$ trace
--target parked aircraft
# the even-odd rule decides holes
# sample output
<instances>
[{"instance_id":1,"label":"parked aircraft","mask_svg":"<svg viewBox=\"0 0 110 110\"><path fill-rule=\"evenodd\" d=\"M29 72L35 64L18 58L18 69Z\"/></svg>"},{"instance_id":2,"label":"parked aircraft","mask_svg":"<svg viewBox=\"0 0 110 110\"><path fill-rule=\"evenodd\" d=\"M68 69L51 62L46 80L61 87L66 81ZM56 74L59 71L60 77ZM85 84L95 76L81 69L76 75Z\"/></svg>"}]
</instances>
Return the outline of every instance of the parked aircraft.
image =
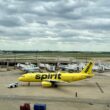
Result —
<instances>
[{"instance_id":1,"label":"parked aircraft","mask_svg":"<svg viewBox=\"0 0 110 110\"><path fill-rule=\"evenodd\" d=\"M41 82L43 87L56 87L57 85L57 83L64 82L70 82L82 80L84 79L93 77L94 75L92 72L93 62L89 62L81 72L72 74L68 73L33 73L25 74L18 78L19 81L26 82Z\"/></svg>"},{"instance_id":2,"label":"parked aircraft","mask_svg":"<svg viewBox=\"0 0 110 110\"><path fill-rule=\"evenodd\" d=\"M46 64L40 63L39 66L40 68L44 68L48 71L51 72L55 72L55 66L53 65Z\"/></svg>"},{"instance_id":3,"label":"parked aircraft","mask_svg":"<svg viewBox=\"0 0 110 110\"><path fill-rule=\"evenodd\" d=\"M34 72L39 71L39 67L26 67L21 69L24 71L27 72Z\"/></svg>"},{"instance_id":4,"label":"parked aircraft","mask_svg":"<svg viewBox=\"0 0 110 110\"><path fill-rule=\"evenodd\" d=\"M16 66L18 69L21 69L25 67L27 65L25 64L18 63Z\"/></svg>"},{"instance_id":5,"label":"parked aircraft","mask_svg":"<svg viewBox=\"0 0 110 110\"><path fill-rule=\"evenodd\" d=\"M59 67L61 70L70 72L79 71L79 67L78 64L70 64L66 65L59 65Z\"/></svg>"},{"instance_id":6,"label":"parked aircraft","mask_svg":"<svg viewBox=\"0 0 110 110\"><path fill-rule=\"evenodd\" d=\"M103 63L102 66L103 66L105 71L110 71L110 64L108 63Z\"/></svg>"},{"instance_id":7,"label":"parked aircraft","mask_svg":"<svg viewBox=\"0 0 110 110\"><path fill-rule=\"evenodd\" d=\"M83 68L84 68L86 64L84 63L79 63L78 68L79 66L79 71L83 70Z\"/></svg>"},{"instance_id":8,"label":"parked aircraft","mask_svg":"<svg viewBox=\"0 0 110 110\"><path fill-rule=\"evenodd\" d=\"M110 70L110 66L106 65L108 66L104 66L105 70L109 71Z\"/></svg>"},{"instance_id":9,"label":"parked aircraft","mask_svg":"<svg viewBox=\"0 0 110 110\"><path fill-rule=\"evenodd\" d=\"M33 64L28 64L30 63L24 64L18 63L17 66L20 70L27 72L34 72L39 71L40 68Z\"/></svg>"},{"instance_id":10,"label":"parked aircraft","mask_svg":"<svg viewBox=\"0 0 110 110\"><path fill-rule=\"evenodd\" d=\"M100 72L104 72L104 70L105 70L103 65L94 65L93 67L93 71Z\"/></svg>"}]
</instances>

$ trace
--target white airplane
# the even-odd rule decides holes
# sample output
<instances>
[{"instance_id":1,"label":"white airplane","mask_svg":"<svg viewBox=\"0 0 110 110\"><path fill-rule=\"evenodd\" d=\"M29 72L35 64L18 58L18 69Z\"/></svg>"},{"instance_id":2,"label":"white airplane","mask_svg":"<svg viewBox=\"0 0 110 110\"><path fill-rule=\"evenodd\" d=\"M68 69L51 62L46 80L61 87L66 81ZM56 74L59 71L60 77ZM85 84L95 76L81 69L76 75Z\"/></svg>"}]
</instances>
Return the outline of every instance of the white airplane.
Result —
<instances>
[{"instance_id":1,"label":"white airplane","mask_svg":"<svg viewBox=\"0 0 110 110\"><path fill-rule=\"evenodd\" d=\"M18 63L16 66L18 69L21 69L25 67L27 65L25 64Z\"/></svg>"},{"instance_id":2,"label":"white airplane","mask_svg":"<svg viewBox=\"0 0 110 110\"><path fill-rule=\"evenodd\" d=\"M103 64L105 70L108 71L110 70L110 64L106 63L107 64Z\"/></svg>"},{"instance_id":3,"label":"white airplane","mask_svg":"<svg viewBox=\"0 0 110 110\"><path fill-rule=\"evenodd\" d=\"M79 63L78 68L79 66L79 71L80 71L85 67L86 63Z\"/></svg>"},{"instance_id":4,"label":"white airplane","mask_svg":"<svg viewBox=\"0 0 110 110\"><path fill-rule=\"evenodd\" d=\"M94 65L92 70L98 72L104 72L105 70L104 66L100 64L96 64Z\"/></svg>"},{"instance_id":5,"label":"white airplane","mask_svg":"<svg viewBox=\"0 0 110 110\"><path fill-rule=\"evenodd\" d=\"M24 64L18 63L17 65L17 69L18 68L23 71L28 72L35 72L40 70L40 68L33 64L29 64L28 62L28 64Z\"/></svg>"},{"instance_id":6,"label":"white airplane","mask_svg":"<svg viewBox=\"0 0 110 110\"><path fill-rule=\"evenodd\" d=\"M46 64L40 63L39 66L41 68L46 68L46 70L51 72L55 72L55 66L53 65Z\"/></svg>"},{"instance_id":7,"label":"white airplane","mask_svg":"<svg viewBox=\"0 0 110 110\"><path fill-rule=\"evenodd\" d=\"M74 72L75 71L79 71L79 69L78 64L69 64L67 65L59 65L59 68L64 71Z\"/></svg>"}]
</instances>

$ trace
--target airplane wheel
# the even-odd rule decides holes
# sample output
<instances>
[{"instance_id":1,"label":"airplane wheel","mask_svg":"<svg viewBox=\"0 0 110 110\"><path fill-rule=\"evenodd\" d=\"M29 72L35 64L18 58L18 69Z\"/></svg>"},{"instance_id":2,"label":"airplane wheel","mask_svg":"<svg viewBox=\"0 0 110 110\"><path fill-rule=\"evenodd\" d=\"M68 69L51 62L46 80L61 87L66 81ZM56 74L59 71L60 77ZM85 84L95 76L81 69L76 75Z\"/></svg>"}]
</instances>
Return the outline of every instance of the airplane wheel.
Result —
<instances>
[{"instance_id":1,"label":"airplane wheel","mask_svg":"<svg viewBox=\"0 0 110 110\"><path fill-rule=\"evenodd\" d=\"M13 88L13 86L10 86L10 88Z\"/></svg>"},{"instance_id":2,"label":"airplane wheel","mask_svg":"<svg viewBox=\"0 0 110 110\"><path fill-rule=\"evenodd\" d=\"M55 88L59 86L58 85L54 85Z\"/></svg>"},{"instance_id":3,"label":"airplane wheel","mask_svg":"<svg viewBox=\"0 0 110 110\"><path fill-rule=\"evenodd\" d=\"M55 88L59 86L57 84L53 84L53 88L54 86Z\"/></svg>"}]
</instances>

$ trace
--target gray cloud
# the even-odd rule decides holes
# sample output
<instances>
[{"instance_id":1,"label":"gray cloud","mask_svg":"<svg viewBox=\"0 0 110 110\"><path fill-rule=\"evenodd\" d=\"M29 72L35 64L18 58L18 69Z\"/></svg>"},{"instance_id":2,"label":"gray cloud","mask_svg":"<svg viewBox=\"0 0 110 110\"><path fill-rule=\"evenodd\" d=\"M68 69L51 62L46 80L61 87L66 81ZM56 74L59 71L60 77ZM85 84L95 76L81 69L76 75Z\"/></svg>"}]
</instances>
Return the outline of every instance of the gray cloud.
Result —
<instances>
[{"instance_id":1,"label":"gray cloud","mask_svg":"<svg viewBox=\"0 0 110 110\"><path fill-rule=\"evenodd\" d=\"M0 3L0 41L2 44L5 40L5 42L15 42L19 44L25 42L29 49L31 49L35 48L35 46L36 42L39 46L38 45L36 49L44 49L48 50L49 47L50 49L51 44L53 44L53 48L52 46L51 49L55 49L59 46L61 46L60 49L72 50L73 49L73 45L71 44L77 45L78 43L79 49L77 46L77 50L82 50L80 45L88 45L92 44L97 46L95 50L100 50L99 45L103 48L107 47L106 51L110 51L108 45L110 46L110 15L110 11L109 4L110 6L110 1L106 0L53 0L1 0ZM19 48L25 49L25 45ZM10 44L8 43L7 44L7 50ZM12 48L15 47L13 43ZM40 47L43 46L42 48Z\"/></svg>"},{"instance_id":2,"label":"gray cloud","mask_svg":"<svg viewBox=\"0 0 110 110\"><path fill-rule=\"evenodd\" d=\"M2 17L4 18L0 19L0 26L11 27L18 27L23 25L23 24L20 20L19 18L15 17Z\"/></svg>"}]
</instances>

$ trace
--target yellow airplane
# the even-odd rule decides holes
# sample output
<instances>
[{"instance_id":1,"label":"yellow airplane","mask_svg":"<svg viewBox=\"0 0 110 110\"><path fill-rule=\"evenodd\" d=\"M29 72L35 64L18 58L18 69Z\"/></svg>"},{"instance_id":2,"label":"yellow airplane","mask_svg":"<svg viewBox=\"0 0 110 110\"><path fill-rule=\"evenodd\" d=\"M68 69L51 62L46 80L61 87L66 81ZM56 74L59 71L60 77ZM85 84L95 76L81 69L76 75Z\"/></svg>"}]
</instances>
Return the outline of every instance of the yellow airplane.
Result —
<instances>
[{"instance_id":1,"label":"yellow airplane","mask_svg":"<svg viewBox=\"0 0 110 110\"><path fill-rule=\"evenodd\" d=\"M93 62L89 62L81 72L77 73L31 73L25 74L18 78L19 81L26 82L41 82L43 87L55 87L58 85L55 83L64 82L70 82L82 80L84 79L93 77L94 75L92 72Z\"/></svg>"}]
</instances>

